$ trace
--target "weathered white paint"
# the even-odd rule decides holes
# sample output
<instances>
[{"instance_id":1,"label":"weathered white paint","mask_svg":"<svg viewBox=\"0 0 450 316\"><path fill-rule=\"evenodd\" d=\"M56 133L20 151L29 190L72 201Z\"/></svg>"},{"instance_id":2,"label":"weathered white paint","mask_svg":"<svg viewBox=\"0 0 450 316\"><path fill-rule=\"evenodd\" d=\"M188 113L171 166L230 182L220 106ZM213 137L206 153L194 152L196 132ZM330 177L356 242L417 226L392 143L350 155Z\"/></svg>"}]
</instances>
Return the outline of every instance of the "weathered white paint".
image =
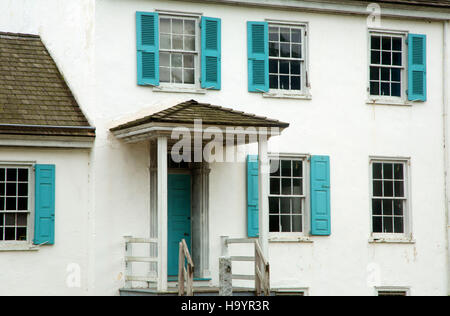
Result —
<instances>
[{"instance_id":1,"label":"weathered white paint","mask_svg":"<svg viewBox=\"0 0 450 316\"><path fill-rule=\"evenodd\" d=\"M376 272L381 278L376 285L409 287L411 295L447 295L446 242L442 103L443 97L443 28L441 22L382 17L382 27L428 34L428 101L410 106L367 106L367 34L366 17L360 14L346 15L267 7L261 8L181 1L133 0L3 0L0 5L0 31L40 34L90 121L97 129L97 139L90 154L82 150L56 150L0 149L0 160L34 160L57 164L57 182L70 185L71 191L57 189L57 244L31 253L0 253L2 261L0 294L89 294L118 295L118 289L124 286L124 235L150 237L150 212L149 143L124 144L107 131L119 121L143 111L150 113L168 104L194 99L290 122L291 126L276 140L280 152L331 155L331 173L332 236L328 237L311 237L312 243L270 243L271 283L274 288L308 288L309 295L374 295L374 288L366 281ZM199 94L154 92L151 87L140 87L136 85L135 11L155 11L155 9L199 12L209 16L222 18L222 90ZM274 99L247 92L247 55L245 22L267 19L309 22L311 100ZM412 229L416 244L369 244L370 220L368 156L411 157ZM246 237L245 164L214 163L210 165L209 231L211 284L218 286L219 280L220 236ZM66 265L74 262L81 263L82 287L78 289L67 288L64 278ZM242 262L243 274L253 269ZM388 14L398 11L390 6ZM413 16L422 14L420 10L415 10Z\"/></svg>"}]
</instances>

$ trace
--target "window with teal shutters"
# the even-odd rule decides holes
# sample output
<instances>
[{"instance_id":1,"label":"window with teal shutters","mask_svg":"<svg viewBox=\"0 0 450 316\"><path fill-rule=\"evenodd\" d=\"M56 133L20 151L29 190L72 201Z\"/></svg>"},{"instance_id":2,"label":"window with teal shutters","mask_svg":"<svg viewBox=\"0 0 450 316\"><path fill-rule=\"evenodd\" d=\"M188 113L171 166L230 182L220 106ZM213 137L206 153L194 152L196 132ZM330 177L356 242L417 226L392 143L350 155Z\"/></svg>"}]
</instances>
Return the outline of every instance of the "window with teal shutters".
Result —
<instances>
[{"instance_id":1,"label":"window with teal shutters","mask_svg":"<svg viewBox=\"0 0 450 316\"><path fill-rule=\"evenodd\" d=\"M408 71L409 82L408 91L408 101L426 101L427 97L426 68L426 35L413 34L409 34L408 39L409 52L408 53L408 62L409 60Z\"/></svg>"},{"instance_id":2,"label":"window with teal shutters","mask_svg":"<svg viewBox=\"0 0 450 316\"><path fill-rule=\"evenodd\" d=\"M327 236L331 234L331 225L330 202L330 160L328 156L312 156L311 161L311 235L322 236Z\"/></svg>"},{"instance_id":3,"label":"window with teal shutters","mask_svg":"<svg viewBox=\"0 0 450 316\"><path fill-rule=\"evenodd\" d=\"M160 81L159 78L159 28L158 13L136 12L137 46L137 63L138 85L144 85L159 86Z\"/></svg>"},{"instance_id":4,"label":"window with teal shutters","mask_svg":"<svg viewBox=\"0 0 450 316\"><path fill-rule=\"evenodd\" d=\"M49 244L54 244L55 240L55 165L35 165L35 221L34 238L33 243L38 245Z\"/></svg>"},{"instance_id":5,"label":"window with teal shutters","mask_svg":"<svg viewBox=\"0 0 450 316\"><path fill-rule=\"evenodd\" d=\"M268 22L248 22L247 26L248 30L248 68L249 92L269 92L269 44L268 40L269 32Z\"/></svg>"},{"instance_id":6,"label":"window with teal shutters","mask_svg":"<svg viewBox=\"0 0 450 316\"><path fill-rule=\"evenodd\" d=\"M201 88L206 89L221 90L221 20L216 18L202 17L201 24L201 45L202 49L201 54Z\"/></svg>"},{"instance_id":7,"label":"window with teal shutters","mask_svg":"<svg viewBox=\"0 0 450 316\"><path fill-rule=\"evenodd\" d=\"M248 233L248 237L259 237L259 195L258 172L258 155L248 155L247 158L247 213Z\"/></svg>"}]
</instances>

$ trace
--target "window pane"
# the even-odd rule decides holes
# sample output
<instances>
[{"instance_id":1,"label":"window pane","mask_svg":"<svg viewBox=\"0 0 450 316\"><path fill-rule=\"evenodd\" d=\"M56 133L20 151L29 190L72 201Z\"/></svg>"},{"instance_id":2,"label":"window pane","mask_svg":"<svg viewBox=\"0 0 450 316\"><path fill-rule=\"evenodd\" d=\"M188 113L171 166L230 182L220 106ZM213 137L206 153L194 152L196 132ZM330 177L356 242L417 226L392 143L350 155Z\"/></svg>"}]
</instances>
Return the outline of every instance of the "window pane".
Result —
<instances>
[{"instance_id":1,"label":"window pane","mask_svg":"<svg viewBox=\"0 0 450 316\"><path fill-rule=\"evenodd\" d=\"M183 50L183 36L179 35L174 35L172 38L173 44L172 42L173 47L171 48L178 50Z\"/></svg>"},{"instance_id":2,"label":"window pane","mask_svg":"<svg viewBox=\"0 0 450 316\"><path fill-rule=\"evenodd\" d=\"M278 160L271 160L270 162L271 172L271 176L279 176L280 174L280 161Z\"/></svg>"},{"instance_id":3,"label":"window pane","mask_svg":"<svg viewBox=\"0 0 450 316\"><path fill-rule=\"evenodd\" d=\"M269 30L269 41L279 41L279 28L277 27L270 27Z\"/></svg>"},{"instance_id":4,"label":"window pane","mask_svg":"<svg viewBox=\"0 0 450 316\"><path fill-rule=\"evenodd\" d=\"M170 19L161 18L160 21L160 32L163 33L171 33L171 27L170 23L171 23Z\"/></svg>"},{"instance_id":5,"label":"window pane","mask_svg":"<svg viewBox=\"0 0 450 316\"><path fill-rule=\"evenodd\" d=\"M404 179L403 174L403 164L395 164L394 167L394 175L395 179L399 180L403 180Z\"/></svg>"},{"instance_id":6,"label":"window pane","mask_svg":"<svg viewBox=\"0 0 450 316\"><path fill-rule=\"evenodd\" d=\"M382 181L373 181L373 195L377 197L382 197Z\"/></svg>"},{"instance_id":7,"label":"window pane","mask_svg":"<svg viewBox=\"0 0 450 316\"><path fill-rule=\"evenodd\" d=\"M290 62L291 70L291 74L296 75L300 75L301 71L301 65L299 61L292 61Z\"/></svg>"},{"instance_id":8,"label":"window pane","mask_svg":"<svg viewBox=\"0 0 450 316\"><path fill-rule=\"evenodd\" d=\"M373 232L376 233L381 233L383 232L382 227L382 217L376 216L374 216L373 219Z\"/></svg>"},{"instance_id":9,"label":"window pane","mask_svg":"<svg viewBox=\"0 0 450 316\"><path fill-rule=\"evenodd\" d=\"M19 183L18 186L18 196L28 196L28 183Z\"/></svg>"},{"instance_id":10,"label":"window pane","mask_svg":"<svg viewBox=\"0 0 450 316\"><path fill-rule=\"evenodd\" d=\"M302 41L301 34L301 30L299 29L291 29L291 41L294 43L301 43Z\"/></svg>"},{"instance_id":11,"label":"window pane","mask_svg":"<svg viewBox=\"0 0 450 316\"><path fill-rule=\"evenodd\" d=\"M292 53L292 58L302 58L301 47L301 45L293 44L292 45L291 49Z\"/></svg>"},{"instance_id":12,"label":"window pane","mask_svg":"<svg viewBox=\"0 0 450 316\"><path fill-rule=\"evenodd\" d=\"M5 199L4 197L0 197L0 209L1 211L5 210Z\"/></svg>"},{"instance_id":13,"label":"window pane","mask_svg":"<svg viewBox=\"0 0 450 316\"><path fill-rule=\"evenodd\" d=\"M11 210L15 210L17 209L16 207L17 199L13 197L14 198L9 197L7 198L6 199L6 210L11 211Z\"/></svg>"},{"instance_id":14,"label":"window pane","mask_svg":"<svg viewBox=\"0 0 450 316\"><path fill-rule=\"evenodd\" d=\"M175 83L182 83L182 69L180 68L175 68L173 69L172 70L172 82Z\"/></svg>"},{"instance_id":15,"label":"window pane","mask_svg":"<svg viewBox=\"0 0 450 316\"><path fill-rule=\"evenodd\" d=\"M25 214L17 214L17 226L27 226L27 216L29 215Z\"/></svg>"},{"instance_id":16,"label":"window pane","mask_svg":"<svg viewBox=\"0 0 450 316\"><path fill-rule=\"evenodd\" d=\"M403 217L394 217L394 232L397 233L404 233L404 230Z\"/></svg>"},{"instance_id":17,"label":"window pane","mask_svg":"<svg viewBox=\"0 0 450 316\"><path fill-rule=\"evenodd\" d=\"M393 217L383 217L383 232L386 233L393 233Z\"/></svg>"},{"instance_id":18,"label":"window pane","mask_svg":"<svg viewBox=\"0 0 450 316\"><path fill-rule=\"evenodd\" d=\"M17 169L7 169L7 181L17 181Z\"/></svg>"},{"instance_id":19,"label":"window pane","mask_svg":"<svg viewBox=\"0 0 450 316\"><path fill-rule=\"evenodd\" d=\"M170 82L170 68L162 67L160 67L160 81L163 82Z\"/></svg>"},{"instance_id":20,"label":"window pane","mask_svg":"<svg viewBox=\"0 0 450 316\"><path fill-rule=\"evenodd\" d=\"M160 53L160 66L166 67L170 67L170 54L166 53Z\"/></svg>"},{"instance_id":21,"label":"window pane","mask_svg":"<svg viewBox=\"0 0 450 316\"><path fill-rule=\"evenodd\" d=\"M183 56L184 62L184 68L189 68L193 69L194 67L194 56L190 54L186 54Z\"/></svg>"},{"instance_id":22,"label":"window pane","mask_svg":"<svg viewBox=\"0 0 450 316\"><path fill-rule=\"evenodd\" d=\"M271 178L270 181L270 194L275 195L280 195L280 179L275 178Z\"/></svg>"},{"instance_id":23,"label":"window pane","mask_svg":"<svg viewBox=\"0 0 450 316\"><path fill-rule=\"evenodd\" d=\"M291 79L291 90L301 90L301 84L300 80L301 81L299 76L292 76Z\"/></svg>"},{"instance_id":24,"label":"window pane","mask_svg":"<svg viewBox=\"0 0 450 316\"><path fill-rule=\"evenodd\" d=\"M26 241L27 237L27 229L24 227L19 227L16 232L17 234L17 239L15 240L22 241Z\"/></svg>"},{"instance_id":25,"label":"window pane","mask_svg":"<svg viewBox=\"0 0 450 316\"><path fill-rule=\"evenodd\" d=\"M395 197L404 197L404 182L402 181L396 181L394 185L395 193Z\"/></svg>"},{"instance_id":26,"label":"window pane","mask_svg":"<svg viewBox=\"0 0 450 316\"><path fill-rule=\"evenodd\" d=\"M6 185L5 183L0 183L0 196L5 196L6 192L5 194L6 187L5 189Z\"/></svg>"},{"instance_id":27,"label":"window pane","mask_svg":"<svg viewBox=\"0 0 450 316\"><path fill-rule=\"evenodd\" d=\"M277 74L278 72L278 60L272 59L270 59L269 62L269 72L272 73Z\"/></svg>"},{"instance_id":28,"label":"window pane","mask_svg":"<svg viewBox=\"0 0 450 316\"><path fill-rule=\"evenodd\" d=\"M391 50L391 37L383 37L382 40L382 49L385 50Z\"/></svg>"},{"instance_id":29,"label":"window pane","mask_svg":"<svg viewBox=\"0 0 450 316\"><path fill-rule=\"evenodd\" d=\"M388 68L381 68L381 80L386 81L390 81L391 76L390 75L390 69Z\"/></svg>"},{"instance_id":30,"label":"window pane","mask_svg":"<svg viewBox=\"0 0 450 316\"><path fill-rule=\"evenodd\" d=\"M269 212L272 214L279 214L280 210L280 198L273 197L269 197Z\"/></svg>"},{"instance_id":31,"label":"window pane","mask_svg":"<svg viewBox=\"0 0 450 316\"><path fill-rule=\"evenodd\" d=\"M194 70L192 69L185 69L184 72L184 83L187 84L193 84L195 83L194 74Z\"/></svg>"},{"instance_id":32,"label":"window pane","mask_svg":"<svg viewBox=\"0 0 450 316\"><path fill-rule=\"evenodd\" d=\"M383 178L386 179L393 179L393 165L391 164L385 164L387 163L383 164Z\"/></svg>"},{"instance_id":33,"label":"window pane","mask_svg":"<svg viewBox=\"0 0 450 316\"><path fill-rule=\"evenodd\" d=\"M184 55L180 54L172 54L171 57L172 63L172 67L180 67L181 69L182 65L182 56Z\"/></svg>"},{"instance_id":34,"label":"window pane","mask_svg":"<svg viewBox=\"0 0 450 316\"><path fill-rule=\"evenodd\" d=\"M15 228L13 227L8 227L4 229L5 231L5 240L7 241L11 241L15 240Z\"/></svg>"},{"instance_id":35,"label":"window pane","mask_svg":"<svg viewBox=\"0 0 450 316\"><path fill-rule=\"evenodd\" d=\"M289 67L290 69L290 65L289 61L280 61L280 73L283 74L289 74L290 72Z\"/></svg>"},{"instance_id":36,"label":"window pane","mask_svg":"<svg viewBox=\"0 0 450 316\"><path fill-rule=\"evenodd\" d=\"M291 216L289 215L282 215L280 216L281 220L281 231L284 232L291 232Z\"/></svg>"},{"instance_id":37,"label":"window pane","mask_svg":"<svg viewBox=\"0 0 450 316\"><path fill-rule=\"evenodd\" d=\"M297 160L292 162L293 167L292 171L293 173L293 177L303 177L303 165L302 161L299 161Z\"/></svg>"},{"instance_id":38,"label":"window pane","mask_svg":"<svg viewBox=\"0 0 450 316\"><path fill-rule=\"evenodd\" d=\"M279 215L271 215L270 214L269 219L270 232L280 232L280 228Z\"/></svg>"},{"instance_id":39,"label":"window pane","mask_svg":"<svg viewBox=\"0 0 450 316\"><path fill-rule=\"evenodd\" d=\"M16 214L5 214L5 226L14 226L15 224L16 218Z\"/></svg>"},{"instance_id":40,"label":"window pane","mask_svg":"<svg viewBox=\"0 0 450 316\"><path fill-rule=\"evenodd\" d=\"M382 179L382 164L380 163L374 163L373 166L373 179Z\"/></svg>"},{"instance_id":41,"label":"window pane","mask_svg":"<svg viewBox=\"0 0 450 316\"><path fill-rule=\"evenodd\" d=\"M0 181L5 181L5 177L6 169L2 168L0 168Z\"/></svg>"},{"instance_id":42,"label":"window pane","mask_svg":"<svg viewBox=\"0 0 450 316\"><path fill-rule=\"evenodd\" d=\"M384 52L383 50L382 55L382 64L385 65L390 65L392 64L391 57L391 52Z\"/></svg>"},{"instance_id":43,"label":"window pane","mask_svg":"<svg viewBox=\"0 0 450 316\"><path fill-rule=\"evenodd\" d=\"M290 214L291 212L291 198L281 198L280 202L281 207L280 208L280 213L285 214Z\"/></svg>"},{"instance_id":44,"label":"window pane","mask_svg":"<svg viewBox=\"0 0 450 316\"><path fill-rule=\"evenodd\" d=\"M293 194L296 195L303 195L302 180L298 179L293 179Z\"/></svg>"},{"instance_id":45,"label":"window pane","mask_svg":"<svg viewBox=\"0 0 450 316\"><path fill-rule=\"evenodd\" d=\"M391 80L396 82L400 82L401 80L401 70L396 68L392 68L394 69L391 69Z\"/></svg>"},{"instance_id":46,"label":"window pane","mask_svg":"<svg viewBox=\"0 0 450 316\"><path fill-rule=\"evenodd\" d=\"M6 195L9 196L15 196L17 195L16 184L16 183L12 182L14 183L7 183L6 186Z\"/></svg>"},{"instance_id":47,"label":"window pane","mask_svg":"<svg viewBox=\"0 0 450 316\"><path fill-rule=\"evenodd\" d=\"M378 67L370 67L370 80L379 80L380 78L380 68Z\"/></svg>"},{"instance_id":48,"label":"window pane","mask_svg":"<svg viewBox=\"0 0 450 316\"><path fill-rule=\"evenodd\" d=\"M193 36L184 36L184 50L189 51L195 51L196 49L195 41L195 37Z\"/></svg>"},{"instance_id":49,"label":"window pane","mask_svg":"<svg viewBox=\"0 0 450 316\"><path fill-rule=\"evenodd\" d=\"M292 201L292 213L295 214L301 214L303 213L302 210L301 198L293 198Z\"/></svg>"},{"instance_id":50,"label":"window pane","mask_svg":"<svg viewBox=\"0 0 450 316\"><path fill-rule=\"evenodd\" d=\"M282 179L282 195L292 195L292 187L291 178L287 178L289 179Z\"/></svg>"},{"instance_id":51,"label":"window pane","mask_svg":"<svg viewBox=\"0 0 450 316\"><path fill-rule=\"evenodd\" d=\"M393 60L392 58L392 64L396 66L401 66L402 64L402 53L396 53L394 52L392 56Z\"/></svg>"},{"instance_id":52,"label":"window pane","mask_svg":"<svg viewBox=\"0 0 450 316\"><path fill-rule=\"evenodd\" d=\"M23 211L28 210L28 198L18 198L18 204L17 208L19 211Z\"/></svg>"},{"instance_id":53,"label":"window pane","mask_svg":"<svg viewBox=\"0 0 450 316\"><path fill-rule=\"evenodd\" d=\"M279 57L280 55L280 45L277 41L277 43L274 43L270 42L269 45L269 55L272 57Z\"/></svg>"},{"instance_id":54,"label":"window pane","mask_svg":"<svg viewBox=\"0 0 450 316\"><path fill-rule=\"evenodd\" d=\"M393 181L384 181L384 196L387 197L392 197L394 196L393 187Z\"/></svg>"},{"instance_id":55,"label":"window pane","mask_svg":"<svg viewBox=\"0 0 450 316\"><path fill-rule=\"evenodd\" d=\"M392 83L391 86L391 96L400 97L401 95L401 87L400 83Z\"/></svg>"},{"instance_id":56,"label":"window pane","mask_svg":"<svg viewBox=\"0 0 450 316\"><path fill-rule=\"evenodd\" d=\"M177 34L183 34L183 20L177 19L172 19L172 33Z\"/></svg>"},{"instance_id":57,"label":"window pane","mask_svg":"<svg viewBox=\"0 0 450 316\"><path fill-rule=\"evenodd\" d=\"M291 161L289 160L282 160L281 163L281 168L282 172L281 175L284 176L289 176L289 178L292 174L291 167Z\"/></svg>"},{"instance_id":58,"label":"window pane","mask_svg":"<svg viewBox=\"0 0 450 316\"><path fill-rule=\"evenodd\" d=\"M290 44L282 43L280 45L280 56L283 57L287 57L287 58L291 57L291 48Z\"/></svg>"},{"instance_id":59,"label":"window pane","mask_svg":"<svg viewBox=\"0 0 450 316\"><path fill-rule=\"evenodd\" d=\"M28 170L26 169L18 169L18 181L24 182L28 182Z\"/></svg>"},{"instance_id":60,"label":"window pane","mask_svg":"<svg viewBox=\"0 0 450 316\"><path fill-rule=\"evenodd\" d=\"M373 215L382 215L382 201L379 199L373 199L372 202L372 207Z\"/></svg>"},{"instance_id":61,"label":"window pane","mask_svg":"<svg viewBox=\"0 0 450 316\"><path fill-rule=\"evenodd\" d=\"M171 49L171 39L170 35L166 34L161 34L160 39L160 45L161 49Z\"/></svg>"},{"instance_id":62,"label":"window pane","mask_svg":"<svg viewBox=\"0 0 450 316\"><path fill-rule=\"evenodd\" d=\"M302 232L302 216L292 216L292 232Z\"/></svg>"},{"instance_id":63,"label":"window pane","mask_svg":"<svg viewBox=\"0 0 450 316\"><path fill-rule=\"evenodd\" d=\"M401 51L402 49L402 38L396 37L394 38L392 38L392 50L397 51Z\"/></svg>"},{"instance_id":64,"label":"window pane","mask_svg":"<svg viewBox=\"0 0 450 316\"><path fill-rule=\"evenodd\" d=\"M378 82L371 82L370 85L370 94L373 95L380 95L380 86Z\"/></svg>"},{"instance_id":65,"label":"window pane","mask_svg":"<svg viewBox=\"0 0 450 316\"><path fill-rule=\"evenodd\" d=\"M373 49L377 49L378 51L381 47L380 42L381 42L381 38L377 36L372 36L371 39L371 48Z\"/></svg>"},{"instance_id":66,"label":"window pane","mask_svg":"<svg viewBox=\"0 0 450 316\"><path fill-rule=\"evenodd\" d=\"M393 215L393 200L383 200L382 204L383 206L383 214L384 216L389 215Z\"/></svg>"},{"instance_id":67,"label":"window pane","mask_svg":"<svg viewBox=\"0 0 450 316\"><path fill-rule=\"evenodd\" d=\"M280 31L281 35L280 33L280 41L283 42L290 42L290 29L288 28L281 28Z\"/></svg>"},{"instance_id":68,"label":"window pane","mask_svg":"<svg viewBox=\"0 0 450 316\"><path fill-rule=\"evenodd\" d=\"M278 78L280 78L276 75L270 75L270 89L279 89L278 82Z\"/></svg>"},{"instance_id":69,"label":"window pane","mask_svg":"<svg viewBox=\"0 0 450 316\"><path fill-rule=\"evenodd\" d=\"M374 64L380 64L380 51L372 50L371 53L371 63Z\"/></svg>"},{"instance_id":70,"label":"window pane","mask_svg":"<svg viewBox=\"0 0 450 316\"><path fill-rule=\"evenodd\" d=\"M184 34L195 35L195 21L189 20L185 20L184 23Z\"/></svg>"},{"instance_id":71,"label":"window pane","mask_svg":"<svg viewBox=\"0 0 450 316\"><path fill-rule=\"evenodd\" d=\"M280 89L287 90L291 89L290 88L289 81L289 76L280 76Z\"/></svg>"},{"instance_id":72,"label":"window pane","mask_svg":"<svg viewBox=\"0 0 450 316\"><path fill-rule=\"evenodd\" d=\"M395 200L394 203L394 215L403 216L403 206L404 202L400 200Z\"/></svg>"},{"instance_id":73,"label":"window pane","mask_svg":"<svg viewBox=\"0 0 450 316\"><path fill-rule=\"evenodd\" d=\"M390 84L388 83L383 83L385 82L381 83L381 95L386 96L390 96Z\"/></svg>"}]
</instances>

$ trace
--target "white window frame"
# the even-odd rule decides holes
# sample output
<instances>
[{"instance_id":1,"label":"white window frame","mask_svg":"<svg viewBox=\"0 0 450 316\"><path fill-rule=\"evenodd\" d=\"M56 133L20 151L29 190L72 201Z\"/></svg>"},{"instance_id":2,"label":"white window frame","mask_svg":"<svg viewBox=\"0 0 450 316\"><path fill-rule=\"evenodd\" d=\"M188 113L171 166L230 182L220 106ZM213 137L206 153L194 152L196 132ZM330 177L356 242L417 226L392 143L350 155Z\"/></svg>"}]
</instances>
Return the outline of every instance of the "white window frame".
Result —
<instances>
[{"instance_id":1,"label":"white window frame","mask_svg":"<svg viewBox=\"0 0 450 316\"><path fill-rule=\"evenodd\" d=\"M391 293L400 292L405 292L406 294L406 296L411 296L411 291L410 287L406 287L388 286L382 286L378 287L375 287L375 296L379 296L380 292L393 292Z\"/></svg>"},{"instance_id":2,"label":"white window frame","mask_svg":"<svg viewBox=\"0 0 450 316\"><path fill-rule=\"evenodd\" d=\"M154 91L169 92L176 92L199 93L206 93L205 89L201 89L201 85L200 81L201 75L201 31L200 26L202 14L196 13L192 13L161 11L156 10L159 14L158 24L159 26L159 54L166 52L169 53L181 53L179 54L188 53L194 55L194 61L195 65L194 70L194 84L172 83L160 82L160 85L153 88ZM173 18L193 20L195 24L196 52L194 53L182 50L173 50L161 49L161 18Z\"/></svg>"},{"instance_id":3,"label":"white window frame","mask_svg":"<svg viewBox=\"0 0 450 316\"><path fill-rule=\"evenodd\" d=\"M302 28L302 48L301 77L301 90L290 90L274 89L270 89L270 77L269 80L269 92L263 93L263 97L270 98L283 98L304 99L309 100L311 99L310 86L309 56L309 22L285 21L269 19L264 20L269 23L269 28L272 26L279 27L283 27ZM270 59L270 52L269 55L269 61Z\"/></svg>"},{"instance_id":4,"label":"white window frame","mask_svg":"<svg viewBox=\"0 0 450 316\"><path fill-rule=\"evenodd\" d=\"M408 88L408 49L407 40L409 32L407 31L400 31L381 29L368 29L367 42L367 52L368 50L367 61L368 66L367 69L367 104L405 105L409 105L407 92ZM401 82L400 81L401 86L400 89L401 95L400 97L386 96L381 96L371 95L370 90L370 70L371 66L378 66L371 64L371 36L381 36L402 37L402 53Z\"/></svg>"},{"instance_id":5,"label":"white window frame","mask_svg":"<svg viewBox=\"0 0 450 316\"><path fill-rule=\"evenodd\" d=\"M270 153L268 155L269 161L273 159L286 160L303 160L303 189L304 201L302 217L302 232L269 232L269 242L312 242L309 238L310 224L310 163L310 155L301 154L283 153L278 154ZM269 189L268 198L272 196L270 193L270 186ZM270 211L269 213L269 223L270 221ZM269 177L270 180L270 174Z\"/></svg>"},{"instance_id":6,"label":"white window frame","mask_svg":"<svg viewBox=\"0 0 450 316\"><path fill-rule=\"evenodd\" d=\"M412 242L412 223L411 200L410 194L411 190L410 169L411 167L410 158L405 158L401 157L397 158L387 157L371 157L369 163L369 186L370 197L369 201L370 227L370 236L369 241L372 242ZM402 163L404 166L404 190L405 196L404 223L404 233L373 233L373 209L372 203L374 195L373 194L373 163L388 163L397 164Z\"/></svg>"},{"instance_id":7,"label":"white window frame","mask_svg":"<svg viewBox=\"0 0 450 316\"><path fill-rule=\"evenodd\" d=\"M0 252L9 251L18 251L37 250L37 247L33 246L33 242L35 217L35 162L10 162L0 161L0 168L17 168L28 169L29 173L28 192L29 197L28 202L27 234L27 240L23 241L0 241Z\"/></svg>"}]
</instances>

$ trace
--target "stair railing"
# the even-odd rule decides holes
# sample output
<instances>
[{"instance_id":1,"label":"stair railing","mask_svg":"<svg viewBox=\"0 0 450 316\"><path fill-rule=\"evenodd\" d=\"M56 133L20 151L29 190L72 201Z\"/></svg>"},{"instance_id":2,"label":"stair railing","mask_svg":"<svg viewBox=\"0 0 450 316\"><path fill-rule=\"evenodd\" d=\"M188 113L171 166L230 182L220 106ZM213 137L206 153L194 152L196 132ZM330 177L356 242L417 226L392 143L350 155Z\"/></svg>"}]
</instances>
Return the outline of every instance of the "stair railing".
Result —
<instances>
[{"instance_id":1,"label":"stair railing","mask_svg":"<svg viewBox=\"0 0 450 316\"><path fill-rule=\"evenodd\" d=\"M186 296L193 296L194 271L194 264L190 255L188 247L184 238L179 244L179 265L178 282L179 296L184 296L186 292Z\"/></svg>"}]
</instances>

